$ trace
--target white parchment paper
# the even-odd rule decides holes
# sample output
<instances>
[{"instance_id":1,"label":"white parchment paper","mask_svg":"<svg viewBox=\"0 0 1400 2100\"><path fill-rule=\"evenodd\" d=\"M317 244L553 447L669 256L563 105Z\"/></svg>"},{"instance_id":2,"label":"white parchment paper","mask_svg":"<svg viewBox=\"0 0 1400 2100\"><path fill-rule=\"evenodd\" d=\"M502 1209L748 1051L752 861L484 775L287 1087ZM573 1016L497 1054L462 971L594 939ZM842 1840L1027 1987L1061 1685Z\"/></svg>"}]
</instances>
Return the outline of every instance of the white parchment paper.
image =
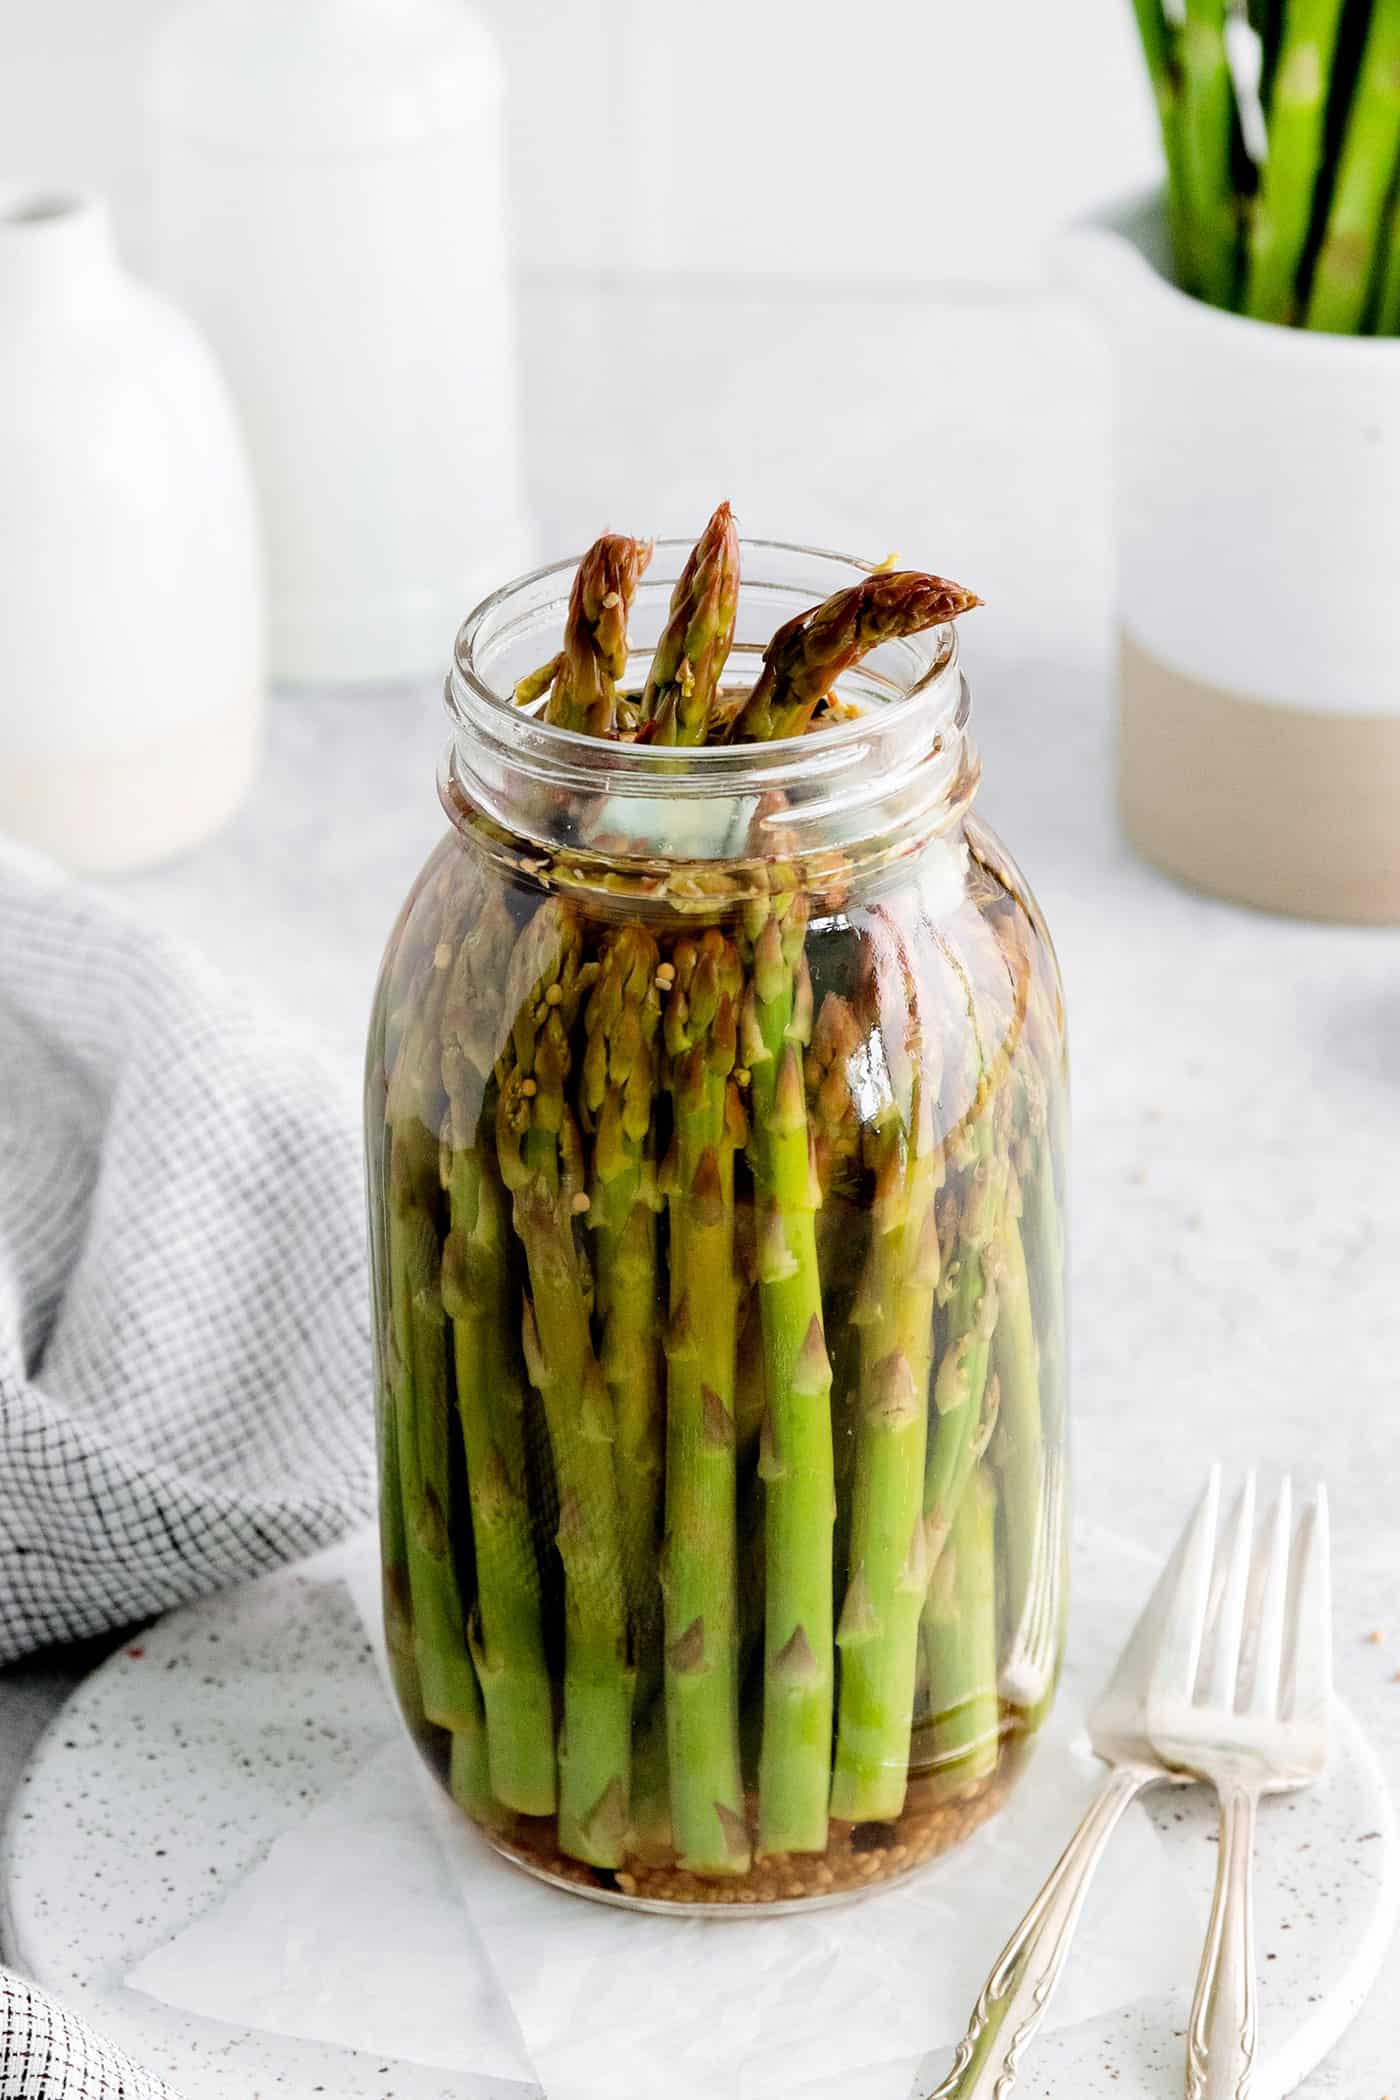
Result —
<instances>
[{"instance_id":1,"label":"white parchment paper","mask_svg":"<svg viewBox=\"0 0 1400 2100\"><path fill-rule=\"evenodd\" d=\"M182 2009L265 2030L322 2039L488 2079L537 2080L554 2100L790 2100L839 2088L843 2100L906 2100L916 2069L930 2050L954 2045L1000 1945L1048 1871L1103 1775L1082 1738L1081 1718L1156 1571L1136 1547L1102 1537L1076 1557L1079 1582L1066 1687L1029 1773L1000 1818L925 1875L847 1906L782 1917L666 1918L588 1903L537 1883L497 1857L439 1794L405 1739L392 1739L357 1777L320 1804L220 1905L132 1971L129 1984ZM1096 1885L1048 2025L1065 2026L1148 1996L1189 1974L1199 1948L1199 1921L1145 1813L1128 1815ZM378 1648L378 1587L372 1540L357 1540L338 1563Z\"/></svg>"}]
</instances>

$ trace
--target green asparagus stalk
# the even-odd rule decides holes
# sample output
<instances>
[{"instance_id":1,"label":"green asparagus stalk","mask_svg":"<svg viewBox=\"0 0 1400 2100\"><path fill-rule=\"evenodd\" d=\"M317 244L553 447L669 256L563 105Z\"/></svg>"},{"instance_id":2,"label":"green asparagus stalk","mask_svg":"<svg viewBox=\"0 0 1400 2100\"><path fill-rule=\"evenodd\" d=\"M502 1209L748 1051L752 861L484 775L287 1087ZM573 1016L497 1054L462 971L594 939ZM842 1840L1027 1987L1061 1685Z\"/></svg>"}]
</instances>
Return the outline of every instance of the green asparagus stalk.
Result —
<instances>
[{"instance_id":1,"label":"green asparagus stalk","mask_svg":"<svg viewBox=\"0 0 1400 2100\"><path fill-rule=\"evenodd\" d=\"M628 655L628 617L638 582L651 557L651 543L605 533L587 550L580 563L571 592L561 653L517 687L515 697L521 705L537 697L549 685L545 719L556 726L606 739L614 733L618 682L625 674Z\"/></svg>"},{"instance_id":2,"label":"green asparagus stalk","mask_svg":"<svg viewBox=\"0 0 1400 2100\"><path fill-rule=\"evenodd\" d=\"M832 1374L826 1348L815 1227L820 1197L810 1143L801 1055L811 1026L811 993L804 951L807 904L788 869L769 868L767 894L748 907L746 923L752 951L743 1027L744 1060L751 1073L751 1160L758 1225L758 1278L767 1400L759 1469L765 1483L766 1589L764 1712L760 1767L759 1844L765 1855L826 1849L834 1687L833 1610L834 1463L830 1401Z\"/></svg>"},{"instance_id":3,"label":"green asparagus stalk","mask_svg":"<svg viewBox=\"0 0 1400 2100\"><path fill-rule=\"evenodd\" d=\"M467 1644L452 1545L451 1419L448 1398L446 1328L440 1283L438 1129L442 1106L438 1037L452 940L447 932L422 967L413 1017L403 1030L387 1090L388 1177L386 1247L390 1301L390 1389L416 1664L426 1718L439 1727L477 1728L482 1704Z\"/></svg>"},{"instance_id":4,"label":"green asparagus stalk","mask_svg":"<svg viewBox=\"0 0 1400 2100\"><path fill-rule=\"evenodd\" d=\"M765 651L760 676L726 732L731 741L765 741L803 734L815 710L843 674L877 645L948 621L983 602L972 593L946 579L917 572L889 571L872 575L793 618L776 632Z\"/></svg>"},{"instance_id":5,"label":"green asparagus stalk","mask_svg":"<svg viewBox=\"0 0 1400 2100\"><path fill-rule=\"evenodd\" d=\"M906 1794L920 1620L929 1586L923 1499L935 1296L941 1267L935 1202L945 1175L933 1111L938 1071L937 1044L926 1040L911 971L898 969L904 996L905 1056L898 1061L912 1076L903 1104L891 1099L867 1132L867 1149L875 1180L871 1248L854 1319L860 1331L860 1383L854 1474L849 1579L837 1635L842 1658L837 1740L831 1813L848 1821L891 1820L901 1812Z\"/></svg>"},{"instance_id":6,"label":"green asparagus stalk","mask_svg":"<svg viewBox=\"0 0 1400 2100\"><path fill-rule=\"evenodd\" d=\"M1259 91L1263 105L1267 109L1278 72L1284 33L1285 0L1247 0L1247 18L1259 41L1261 58Z\"/></svg>"},{"instance_id":7,"label":"green asparagus stalk","mask_svg":"<svg viewBox=\"0 0 1400 2100\"><path fill-rule=\"evenodd\" d=\"M1385 227L1386 209L1400 160L1400 0L1374 0L1349 113L1323 240L1313 270L1306 315L1307 328L1351 335L1361 331L1377 281L1380 243Z\"/></svg>"},{"instance_id":8,"label":"green asparagus stalk","mask_svg":"<svg viewBox=\"0 0 1400 2100\"><path fill-rule=\"evenodd\" d=\"M996 1491L986 1467L979 1465L973 1472L955 1518L947 1550L934 1571L925 1619L932 1724L925 1742L940 1786L957 1791L993 1773L998 1759L999 1716L995 1538Z\"/></svg>"},{"instance_id":9,"label":"green asparagus stalk","mask_svg":"<svg viewBox=\"0 0 1400 2100\"><path fill-rule=\"evenodd\" d=\"M659 1278L657 1216L660 1203L654 1158L656 1038L661 1010L655 978L660 959L654 938L642 926L626 926L611 939L585 1012L587 1045L579 1087L583 1122L592 1139L589 1223L593 1235L597 1317L601 1330L600 1362L612 1401L624 1563L640 1711L645 1709L660 1689L662 1620L657 1568L664 1455L663 1400L657 1336Z\"/></svg>"},{"instance_id":10,"label":"green asparagus stalk","mask_svg":"<svg viewBox=\"0 0 1400 2100\"><path fill-rule=\"evenodd\" d=\"M1005 1198L1007 1163L996 1142L993 1109L978 1111L957 1162L963 1169L960 1188L946 1205L944 1234L952 1250L940 1287L946 1315L945 1335L934 1383L935 1418L928 1446L924 1500L929 1565L934 1568L945 1544L974 1460L979 1425L983 1422L991 1343L999 1313L994 1260L987 1255L998 1232Z\"/></svg>"},{"instance_id":11,"label":"green asparagus stalk","mask_svg":"<svg viewBox=\"0 0 1400 2100\"><path fill-rule=\"evenodd\" d=\"M1044 1436L1041 1395L1041 1358L1034 1327L1029 1278L1021 1228L1023 1201L1018 1177L1010 1173L997 1246L996 1271L999 1312L993 1340L992 1362L1000 1393L998 1427L992 1450L1002 1485L1007 1576L1007 1618L1012 1625L1018 1624L1031 1581L1031 1566L1038 1534L1044 1469Z\"/></svg>"},{"instance_id":12,"label":"green asparagus stalk","mask_svg":"<svg viewBox=\"0 0 1400 2100\"><path fill-rule=\"evenodd\" d=\"M671 596L668 622L658 643L643 696L642 719L655 722L653 742L694 747L707 741L712 706L733 638L739 591L739 540L728 502L715 511L686 563Z\"/></svg>"},{"instance_id":13,"label":"green asparagus stalk","mask_svg":"<svg viewBox=\"0 0 1400 2100\"><path fill-rule=\"evenodd\" d=\"M1300 275L1323 161L1327 99L1344 0L1289 0L1283 9L1276 64L1266 104L1268 153L1250 213L1245 311L1255 318L1284 324L1297 318Z\"/></svg>"},{"instance_id":14,"label":"green asparagus stalk","mask_svg":"<svg viewBox=\"0 0 1400 2100\"><path fill-rule=\"evenodd\" d=\"M697 939L678 941L667 981L665 1032L674 1139L662 1178L669 1205L671 1291L667 1354L665 1609L665 1681L673 1833L681 1864L706 1875L742 1874L751 1862L739 1756L735 1392L737 1343L734 1162L745 1124L735 1081L737 1010L743 977L736 948L717 928Z\"/></svg>"},{"instance_id":15,"label":"green asparagus stalk","mask_svg":"<svg viewBox=\"0 0 1400 2100\"><path fill-rule=\"evenodd\" d=\"M505 1807L532 1816L553 1814L556 1798L554 1712L543 1634L540 1582L529 1502L524 1429L525 1394L514 1351L505 1199L487 1132L494 1138L493 1076L494 1028L515 928L502 900L489 898L462 938L451 975L444 1016L442 1070L448 1100L442 1164L451 1228L441 1259L444 1303L451 1320L457 1404L463 1434L474 1543L477 1592L473 1653L485 1709L491 1792Z\"/></svg>"},{"instance_id":16,"label":"green asparagus stalk","mask_svg":"<svg viewBox=\"0 0 1400 2100\"><path fill-rule=\"evenodd\" d=\"M565 1578L564 1718L559 1757L559 1843L565 1854L602 1868L620 1865L628 1826L633 1679L628 1650L628 1617L611 1398L591 1343L591 1282L576 1226L589 1201L583 1186L581 1139L567 1100L573 1024L597 971L584 957L581 920L571 906L553 899L542 905L516 941L506 982L506 1007L514 1019L507 1047L498 1063L497 1150L530 1280L523 1335L527 1368L543 1402L559 1495L558 1547Z\"/></svg>"},{"instance_id":17,"label":"green asparagus stalk","mask_svg":"<svg viewBox=\"0 0 1400 2100\"><path fill-rule=\"evenodd\" d=\"M850 1001L834 991L825 996L818 1011L803 1068L816 1171L822 1201L816 1227L820 1270L827 1283L841 1270L841 1241L852 1231L854 1185L860 1169L861 1125L851 1088L849 1066L864 1043L864 1032Z\"/></svg>"},{"instance_id":18,"label":"green asparagus stalk","mask_svg":"<svg viewBox=\"0 0 1400 2100\"><path fill-rule=\"evenodd\" d=\"M1134 0L1135 13L1159 120L1167 177L1167 208L1172 250L1180 268L1185 249L1182 186L1182 76L1176 36L1167 19L1162 0Z\"/></svg>"},{"instance_id":19,"label":"green asparagus stalk","mask_svg":"<svg viewBox=\"0 0 1400 2100\"><path fill-rule=\"evenodd\" d=\"M825 1332L833 1336L831 1407L836 1513L833 1537L834 1596L838 1609L849 1579L852 1500L850 1489L857 1439L860 1346L859 1331L851 1316L870 1241L869 1218L858 1200L862 1127L851 1088L850 1065L864 1045L864 1032L849 999L829 991L818 1010L804 1067L814 1162L821 1204L816 1223L818 1262L822 1282Z\"/></svg>"},{"instance_id":20,"label":"green asparagus stalk","mask_svg":"<svg viewBox=\"0 0 1400 2100\"><path fill-rule=\"evenodd\" d=\"M1240 254L1240 217L1232 166L1236 111L1225 38L1227 0L1185 0L1185 18L1181 36L1180 166L1182 203L1180 227L1186 241L1185 288L1218 307L1232 308L1235 304Z\"/></svg>"}]
</instances>

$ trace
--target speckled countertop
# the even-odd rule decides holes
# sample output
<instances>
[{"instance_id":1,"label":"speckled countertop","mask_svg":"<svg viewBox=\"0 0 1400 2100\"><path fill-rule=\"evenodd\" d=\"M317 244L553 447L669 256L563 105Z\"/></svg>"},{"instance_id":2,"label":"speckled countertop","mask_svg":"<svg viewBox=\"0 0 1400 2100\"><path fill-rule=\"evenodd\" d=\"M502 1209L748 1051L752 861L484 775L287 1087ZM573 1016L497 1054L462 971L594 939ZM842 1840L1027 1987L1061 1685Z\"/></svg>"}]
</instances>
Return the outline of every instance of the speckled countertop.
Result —
<instances>
[{"instance_id":1,"label":"speckled countertop","mask_svg":"<svg viewBox=\"0 0 1400 2100\"><path fill-rule=\"evenodd\" d=\"M988 599L963 638L986 774L981 803L1027 869L1055 933L1067 984L1075 1074L1074 1399L1079 1521L1110 1523L1164 1549L1210 1457L1326 1473L1335 1503L1338 1683L1400 1780L1400 935L1276 922L1187 894L1132 859L1116 835L1111 807L1108 370L1078 317L1053 298L943 303L909 296L841 305L813 294L539 284L526 290L522 318L528 477L542 558L569 553L599 529L685 531L727 494L749 533L796 537L945 569ZM439 827L432 776L442 729L435 691L277 696L254 798L224 836L191 858L118 886L133 903L356 1055L380 948L403 892ZM1400 1998L1383 1987L1302 2096L1376 2100L1400 2089ZM0 1803L74 1668L64 1659L0 1675Z\"/></svg>"}]
</instances>

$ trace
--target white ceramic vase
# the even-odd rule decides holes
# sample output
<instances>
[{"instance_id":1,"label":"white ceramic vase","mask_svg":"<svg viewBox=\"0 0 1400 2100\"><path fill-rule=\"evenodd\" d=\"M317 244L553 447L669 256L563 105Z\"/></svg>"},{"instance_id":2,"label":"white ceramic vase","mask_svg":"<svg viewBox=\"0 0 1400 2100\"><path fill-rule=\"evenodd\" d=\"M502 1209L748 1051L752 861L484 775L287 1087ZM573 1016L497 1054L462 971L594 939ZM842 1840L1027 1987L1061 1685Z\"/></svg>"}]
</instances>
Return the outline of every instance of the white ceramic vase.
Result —
<instances>
[{"instance_id":1,"label":"white ceramic vase","mask_svg":"<svg viewBox=\"0 0 1400 2100\"><path fill-rule=\"evenodd\" d=\"M1062 252L1067 273L1103 318L1119 378L1116 454L1121 809L1128 836L1151 859L1196 885L1239 901L1306 916L1366 922L1400 917L1400 342L1313 334L1222 313L1180 292L1167 278L1163 224L1155 198L1127 204L1069 237Z\"/></svg>"},{"instance_id":2,"label":"white ceramic vase","mask_svg":"<svg viewBox=\"0 0 1400 2100\"><path fill-rule=\"evenodd\" d=\"M374 682L439 671L461 618L481 594L527 561L518 458L504 184L503 71L486 28L461 0L182 0L157 39L150 78L156 276L200 321L229 373L252 446L267 545L271 660L274 676L296 682Z\"/></svg>"},{"instance_id":3,"label":"white ceramic vase","mask_svg":"<svg viewBox=\"0 0 1400 2100\"><path fill-rule=\"evenodd\" d=\"M251 478L228 393L207 349L186 320L121 270L103 206L93 200L8 191L0 199L0 828L84 871L109 872L140 865L190 846L218 827L240 801L255 765L262 708L262 601Z\"/></svg>"}]
</instances>

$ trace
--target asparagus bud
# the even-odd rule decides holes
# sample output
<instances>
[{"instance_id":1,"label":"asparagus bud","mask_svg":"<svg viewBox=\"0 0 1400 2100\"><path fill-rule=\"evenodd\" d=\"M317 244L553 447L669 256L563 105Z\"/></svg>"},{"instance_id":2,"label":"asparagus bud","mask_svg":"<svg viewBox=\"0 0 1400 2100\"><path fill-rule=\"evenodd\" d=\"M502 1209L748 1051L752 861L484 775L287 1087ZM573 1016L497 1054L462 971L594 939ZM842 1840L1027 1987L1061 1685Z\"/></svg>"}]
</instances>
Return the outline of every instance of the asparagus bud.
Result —
<instances>
[{"instance_id":1,"label":"asparagus bud","mask_svg":"<svg viewBox=\"0 0 1400 2100\"><path fill-rule=\"evenodd\" d=\"M638 582L651 557L652 543L606 533L591 546L581 560L570 597L562 652L557 658L544 719L557 726L603 738L614 733L617 683L625 675L628 653L628 616ZM540 689L543 671L523 683L530 698Z\"/></svg>"},{"instance_id":2,"label":"asparagus bud","mask_svg":"<svg viewBox=\"0 0 1400 2100\"><path fill-rule=\"evenodd\" d=\"M941 624L982 603L974 594L943 578L911 571L893 571L871 575L792 619L777 631L765 651L762 672L727 733L733 741L766 741L801 734L839 677L879 644Z\"/></svg>"},{"instance_id":3,"label":"asparagus bud","mask_svg":"<svg viewBox=\"0 0 1400 2100\"><path fill-rule=\"evenodd\" d=\"M694 746L706 742L713 702L733 638L739 588L739 540L728 502L715 511L686 563L671 597L669 619L657 646L642 701L642 720L655 722L652 740L662 744Z\"/></svg>"}]
</instances>

